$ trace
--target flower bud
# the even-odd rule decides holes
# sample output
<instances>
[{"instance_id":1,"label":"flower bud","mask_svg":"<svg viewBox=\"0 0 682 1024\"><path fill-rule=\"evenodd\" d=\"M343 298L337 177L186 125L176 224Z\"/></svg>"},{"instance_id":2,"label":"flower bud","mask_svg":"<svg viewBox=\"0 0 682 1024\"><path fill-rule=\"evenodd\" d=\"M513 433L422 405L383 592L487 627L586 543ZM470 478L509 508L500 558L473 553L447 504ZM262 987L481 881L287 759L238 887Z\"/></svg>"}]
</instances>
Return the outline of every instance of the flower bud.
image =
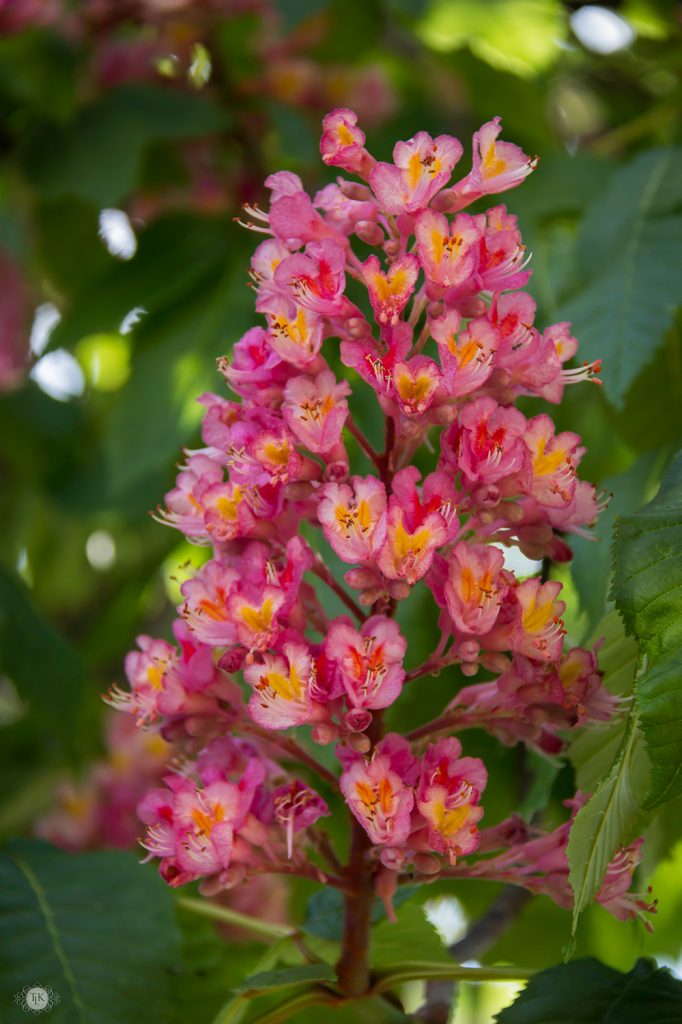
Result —
<instances>
[{"instance_id":1,"label":"flower bud","mask_svg":"<svg viewBox=\"0 0 682 1024\"><path fill-rule=\"evenodd\" d=\"M364 242L369 245L377 247L381 245L385 239L385 235L383 229L376 222L367 220L357 221L355 229L356 235Z\"/></svg>"}]
</instances>

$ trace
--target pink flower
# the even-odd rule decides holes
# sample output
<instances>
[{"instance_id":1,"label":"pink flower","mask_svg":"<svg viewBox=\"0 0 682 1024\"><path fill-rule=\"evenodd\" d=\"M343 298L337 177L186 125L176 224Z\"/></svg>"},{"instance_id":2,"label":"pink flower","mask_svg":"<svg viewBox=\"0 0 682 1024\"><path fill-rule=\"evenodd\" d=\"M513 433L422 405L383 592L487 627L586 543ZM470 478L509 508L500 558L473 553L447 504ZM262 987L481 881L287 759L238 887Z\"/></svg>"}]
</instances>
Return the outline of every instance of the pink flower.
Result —
<instances>
[{"instance_id":1,"label":"pink flower","mask_svg":"<svg viewBox=\"0 0 682 1024\"><path fill-rule=\"evenodd\" d=\"M295 248L301 244L335 236L336 232L314 208L311 200L307 193L301 191L280 198L271 204L269 215L269 224L273 233L289 247Z\"/></svg>"},{"instance_id":2,"label":"pink flower","mask_svg":"<svg viewBox=\"0 0 682 1024\"><path fill-rule=\"evenodd\" d=\"M267 340L273 351L284 361L299 369L304 369L314 362L322 344L323 326L321 319L308 309L285 298L271 300L267 314L268 323Z\"/></svg>"},{"instance_id":3,"label":"pink flower","mask_svg":"<svg viewBox=\"0 0 682 1024\"><path fill-rule=\"evenodd\" d=\"M323 132L320 143L320 150L324 164L338 167L364 178L368 177L375 162L365 148L365 134L357 126L358 117L353 111L345 108L337 108L325 116L322 122Z\"/></svg>"},{"instance_id":4,"label":"pink flower","mask_svg":"<svg viewBox=\"0 0 682 1024\"><path fill-rule=\"evenodd\" d=\"M190 456L185 467L181 468L176 481L176 486L166 494L166 508L158 510L155 518L161 522L179 529L187 536L196 540L206 540L209 536L205 520L205 496L215 484L224 489L224 471L222 466L212 458L204 454L199 453Z\"/></svg>"},{"instance_id":5,"label":"pink flower","mask_svg":"<svg viewBox=\"0 0 682 1024\"><path fill-rule=\"evenodd\" d=\"M409 778L414 772L415 759L408 754L409 747L401 737L389 735L377 745L373 758L369 762L358 756L352 758L341 775L340 789L352 813L365 830L373 844L397 846L405 842L410 832L410 817L414 802L414 795Z\"/></svg>"},{"instance_id":6,"label":"pink flower","mask_svg":"<svg viewBox=\"0 0 682 1024\"><path fill-rule=\"evenodd\" d=\"M382 209L388 213L414 212L425 208L433 197L448 181L455 166L462 154L462 147L458 139L443 134L434 139L425 132L418 132L413 138L405 142L398 142L393 150L394 164L376 163L370 174L370 184Z\"/></svg>"},{"instance_id":7,"label":"pink flower","mask_svg":"<svg viewBox=\"0 0 682 1024\"><path fill-rule=\"evenodd\" d=\"M193 578L186 581L180 589L185 600L181 610L182 616L190 629L197 639L212 646L222 646L236 642L236 631L228 605L229 598L234 586L239 578L239 572L215 559L205 564Z\"/></svg>"},{"instance_id":8,"label":"pink flower","mask_svg":"<svg viewBox=\"0 0 682 1024\"><path fill-rule=\"evenodd\" d=\"M456 454L451 455L445 448L445 458L462 471L469 483L492 483L519 471L524 467L527 456L521 439L526 427L525 417L518 410L501 406L492 399L485 397L474 400L464 408L459 419L459 430L455 424L448 432L446 440L456 446Z\"/></svg>"},{"instance_id":9,"label":"pink flower","mask_svg":"<svg viewBox=\"0 0 682 1024\"><path fill-rule=\"evenodd\" d=\"M288 373L287 365L273 348L268 339L268 335L263 327L253 327L233 346L231 360L224 356L219 362L219 369L234 391L243 397L261 401L266 405L280 393Z\"/></svg>"},{"instance_id":10,"label":"pink flower","mask_svg":"<svg viewBox=\"0 0 682 1024\"><path fill-rule=\"evenodd\" d=\"M345 381L337 382L332 372L326 368L314 378L303 376L292 378L285 388L282 410L286 422L292 432L302 444L312 452L323 454L331 452L341 443L342 430L349 411L346 398L351 389Z\"/></svg>"},{"instance_id":11,"label":"pink flower","mask_svg":"<svg viewBox=\"0 0 682 1024\"><path fill-rule=\"evenodd\" d=\"M148 827L143 845L151 855L161 858L160 873L171 886L179 886L198 878L221 873L229 867L235 848L236 833L245 823L257 787L264 779L264 770L259 761L251 761L240 783L216 781L200 788L186 778L171 776L166 777L168 788L151 791L140 803L138 813Z\"/></svg>"},{"instance_id":12,"label":"pink flower","mask_svg":"<svg viewBox=\"0 0 682 1024\"><path fill-rule=\"evenodd\" d=\"M447 854L452 864L456 863L457 858L472 852L478 847L478 834L477 823L483 815L483 808L479 806L478 801L487 781L487 774L482 761L477 758L461 758L461 745L456 738L442 739L428 748L423 761L417 792L417 807L426 820L428 827L428 839L435 851Z\"/></svg>"},{"instance_id":13,"label":"pink flower","mask_svg":"<svg viewBox=\"0 0 682 1024\"><path fill-rule=\"evenodd\" d=\"M364 622L360 631L355 630L348 619L337 619L332 625L325 641L325 652L328 659L338 665L348 700L354 708L378 709L387 707L395 701L400 694L405 674L403 663L407 645L396 623L380 615L375 615Z\"/></svg>"},{"instance_id":14,"label":"pink flower","mask_svg":"<svg viewBox=\"0 0 682 1024\"><path fill-rule=\"evenodd\" d=\"M420 500L416 487L420 475L416 467L408 467L396 474L393 483L393 492L389 502L387 536L378 558L378 566L388 579L403 580L411 586L427 573L432 563L437 548L449 539L454 521L454 509L450 495L440 488L445 486L442 475L433 475L433 481L428 477L424 485L424 502ZM432 494L430 486L436 483Z\"/></svg>"},{"instance_id":15,"label":"pink flower","mask_svg":"<svg viewBox=\"0 0 682 1024\"><path fill-rule=\"evenodd\" d=\"M293 780L292 782L278 787L273 791L273 797L275 820L285 827L287 839L287 856L290 861L293 854L293 835L311 826L321 817L331 814L325 801L313 790L299 780Z\"/></svg>"},{"instance_id":16,"label":"pink flower","mask_svg":"<svg viewBox=\"0 0 682 1024\"><path fill-rule=\"evenodd\" d=\"M531 455L532 471L531 495L541 504L551 507L567 507L574 496L576 483L576 465L585 449L579 448L581 438L577 434L565 432L555 436L554 425L549 416L542 414L528 421L524 437L524 441Z\"/></svg>"},{"instance_id":17,"label":"pink flower","mask_svg":"<svg viewBox=\"0 0 682 1024\"><path fill-rule=\"evenodd\" d=\"M352 477L349 484L327 484L320 488L320 499L317 512L318 518L323 527L325 537L342 560L349 563L368 561L380 550L386 535L386 494L383 484L374 477Z\"/></svg>"},{"instance_id":18,"label":"pink flower","mask_svg":"<svg viewBox=\"0 0 682 1024\"><path fill-rule=\"evenodd\" d=\"M560 617L565 609L565 603L556 599L562 588L561 582L553 581L542 583L538 578L531 578L519 584L515 591L515 598L521 610L520 622L516 627L512 639L513 649L534 659L557 661L560 655L563 643L564 628Z\"/></svg>"},{"instance_id":19,"label":"pink flower","mask_svg":"<svg viewBox=\"0 0 682 1024\"><path fill-rule=\"evenodd\" d=\"M475 133L472 172L448 188L463 147L454 138L420 133L394 147L394 163L375 163L353 110L340 107L323 119L322 163L343 168L364 181L337 179L311 197L291 171L270 176L270 213L248 205L249 227L266 237L253 254L250 268L256 308L266 325L248 330L218 367L238 400L211 393L201 395L203 450L190 452L158 518L213 549L211 559L181 586L183 600L174 629L178 647L144 636L125 662L130 691L113 691L110 701L171 743L176 770L141 802L146 847L171 886L199 879L207 896L268 871L295 874L340 885L353 882L321 831L308 831L330 809L318 794L288 772L297 759L333 791L337 780L328 761L282 731L308 725L311 743L337 746L340 794L375 848L364 851L378 891L388 906L402 873L492 878L548 893L564 906L571 898L565 852L570 822L548 835L514 817L478 834L487 769L452 737L429 743L445 721L455 730L482 727L504 744L524 743L551 757L563 749L562 730L610 718L620 703L603 688L595 651L565 650L559 582L518 578L504 567L503 550L514 545L530 557L568 561L570 533L586 535L606 500L576 474L583 451L577 434L558 432L545 413L528 418L513 405L522 395L558 402L567 383L596 378L598 363L565 370L577 344L565 322L539 331L534 300L521 290L531 273L516 219L502 204L474 215L461 211L478 197L518 185L535 165L514 145L501 141L498 117ZM397 702L405 682L406 639L393 616L421 578L440 635L426 661L406 676L414 680L457 664L463 677L485 672L484 681L447 695L435 723L412 731L421 762L404 736L382 733L382 711ZM598 898L616 915L626 917L648 905L626 891L640 850L636 842L613 858ZM101 832L98 782L115 789L110 766L83 794L83 837ZM458 859L477 850L496 854L460 868ZM348 477L355 459L370 475ZM333 617L340 601L355 617Z\"/></svg>"},{"instance_id":20,"label":"pink flower","mask_svg":"<svg viewBox=\"0 0 682 1024\"><path fill-rule=\"evenodd\" d=\"M467 214L459 214L450 226L445 216L427 209L417 219L415 230L420 263L424 269L428 281L445 288L458 288L468 281L476 271L478 264L481 234L481 230L475 219Z\"/></svg>"},{"instance_id":21,"label":"pink flower","mask_svg":"<svg viewBox=\"0 0 682 1024\"><path fill-rule=\"evenodd\" d=\"M382 271L378 258L372 254L363 265L363 278L368 290L370 302L376 318L379 324L395 324L413 292L419 269L417 258L410 253L392 263L386 272Z\"/></svg>"},{"instance_id":22,"label":"pink flower","mask_svg":"<svg viewBox=\"0 0 682 1024\"><path fill-rule=\"evenodd\" d=\"M498 616L501 602L506 589L506 583L501 574L504 561L503 553L499 548L488 545L475 545L461 540L454 548L448 563L448 574L445 586L445 596L448 610L457 630L469 635L481 636L492 629Z\"/></svg>"},{"instance_id":23,"label":"pink flower","mask_svg":"<svg viewBox=\"0 0 682 1024\"><path fill-rule=\"evenodd\" d=\"M244 677L254 691L249 702L249 711L255 722L265 728L277 730L308 723L314 719L318 709L311 696L311 690L314 680L314 664L309 649L301 644L286 643L282 646L281 655L264 654L261 662L248 665L244 671Z\"/></svg>"},{"instance_id":24,"label":"pink flower","mask_svg":"<svg viewBox=\"0 0 682 1024\"><path fill-rule=\"evenodd\" d=\"M537 165L537 158L532 159L526 156L520 148L511 143L497 141L501 128L501 118L495 117L492 121L485 123L473 136L473 156L472 169L468 175L454 186L443 198L448 204L442 208L458 209L472 202L480 196L499 193L515 187L520 184Z\"/></svg>"},{"instance_id":25,"label":"pink flower","mask_svg":"<svg viewBox=\"0 0 682 1024\"><path fill-rule=\"evenodd\" d=\"M482 317L471 319L465 328L461 329L461 315L454 310L450 310L440 318L432 321L430 325L430 334L438 344L444 388L449 395L456 397L467 395L482 387L493 371L493 357L498 341L497 332L487 319Z\"/></svg>"},{"instance_id":26,"label":"pink flower","mask_svg":"<svg viewBox=\"0 0 682 1024\"><path fill-rule=\"evenodd\" d=\"M334 241L326 239L318 242L312 242L307 245L304 253L292 255L283 260L276 269L274 277L276 283L287 289L298 304L314 313L325 315L336 315L343 314L349 304L343 293L345 288L345 251Z\"/></svg>"},{"instance_id":27,"label":"pink flower","mask_svg":"<svg viewBox=\"0 0 682 1024\"><path fill-rule=\"evenodd\" d=\"M430 358L418 355L405 362L396 362L393 372L393 382L398 403L403 413L409 416L421 416L432 404L436 398L441 380L441 372L437 364Z\"/></svg>"}]
</instances>

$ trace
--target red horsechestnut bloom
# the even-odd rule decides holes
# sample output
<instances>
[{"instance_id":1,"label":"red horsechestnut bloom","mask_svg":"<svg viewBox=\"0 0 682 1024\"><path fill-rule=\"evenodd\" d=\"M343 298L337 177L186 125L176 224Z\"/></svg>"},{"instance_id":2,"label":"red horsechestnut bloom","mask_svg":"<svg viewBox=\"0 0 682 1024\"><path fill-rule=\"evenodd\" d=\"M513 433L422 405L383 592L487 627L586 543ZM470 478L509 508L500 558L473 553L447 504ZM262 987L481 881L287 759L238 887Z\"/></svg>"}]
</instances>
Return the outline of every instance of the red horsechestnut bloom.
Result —
<instances>
[{"instance_id":1,"label":"red horsechestnut bloom","mask_svg":"<svg viewBox=\"0 0 682 1024\"><path fill-rule=\"evenodd\" d=\"M594 487L577 476L583 448L576 433L558 432L546 412L529 419L513 404L523 394L560 402L565 384L594 378L599 366L565 370L578 345L564 322L538 331L533 300L521 290L530 276L516 218L501 204L477 215L462 211L477 198L513 189L537 163L505 140L497 117L474 134L472 169L454 185L449 182L464 149L456 138L421 133L395 145L393 164L375 161L353 111L339 108L323 119L322 160L361 179L339 178L312 198L290 171L272 175L270 211L250 210L262 235L250 267L261 322L237 341L219 368L238 400L204 394L203 449L190 453L158 519L212 550L212 557L182 586L178 648L145 636L126 663L131 692L116 691L111 701L174 743L180 766L140 803L147 848L172 886L200 878L211 893L260 873L284 871L324 880L330 876L307 856L307 844L324 847L315 822L329 811L318 785L342 798L369 846L364 862L388 902L401 871L432 878L442 873L502 878L566 901L565 830L530 837L502 824L479 831L488 772L480 759L464 756L456 731L483 727L505 744L524 742L551 756L562 749L560 730L608 719L619 707L603 686L594 650L565 650L560 582L534 577L520 581L505 565L505 549L515 546L537 558L570 559L566 535L588 532L601 508ZM408 737L384 732L383 715L409 686L428 687L428 674L458 663L466 676L495 675L448 694L443 716ZM408 672L410 629L394 621L395 608L418 584L428 590L441 636L432 658ZM617 916L628 916L637 902L625 894L639 850L637 842L612 862L598 899ZM374 398L385 426L385 449L379 453L354 418ZM340 770L332 772L314 758L310 743L334 744ZM465 863L479 848L503 850L493 859ZM354 250L356 239L375 250L361 260Z\"/></svg>"}]
</instances>

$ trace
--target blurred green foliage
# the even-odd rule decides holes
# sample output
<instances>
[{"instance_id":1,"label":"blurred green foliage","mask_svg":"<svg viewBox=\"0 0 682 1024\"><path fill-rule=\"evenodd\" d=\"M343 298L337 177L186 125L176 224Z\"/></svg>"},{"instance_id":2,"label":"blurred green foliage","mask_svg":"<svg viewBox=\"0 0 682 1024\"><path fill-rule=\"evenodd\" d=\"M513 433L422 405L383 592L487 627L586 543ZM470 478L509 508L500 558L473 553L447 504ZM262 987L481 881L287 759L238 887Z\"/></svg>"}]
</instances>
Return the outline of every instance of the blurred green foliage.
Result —
<instances>
[{"instance_id":1,"label":"blurred green foliage","mask_svg":"<svg viewBox=\"0 0 682 1024\"><path fill-rule=\"evenodd\" d=\"M297 171L311 190L332 179L316 154L320 115L336 104L358 108L372 151L385 160L395 141L422 129L468 138L481 122L501 114L505 136L542 159L532 179L506 198L533 253L531 291L539 304L539 322L572 319L584 359L604 358L604 389L585 384L571 390L559 412L559 428L579 431L586 440L585 475L616 495L593 542L578 537L567 583L579 604L574 631L590 636L609 609L610 543L616 515L631 515L654 495L666 465L682 439L682 188L679 123L682 61L678 5L664 0L626 0L617 10L635 32L631 43L609 54L590 49L574 32L577 3L540 0L285 0L247 5L180 5L168 15L157 4L54 4L56 14L0 10L0 504L0 719L3 834L25 833L51 802L54 782L67 772L83 772L102 749L100 695L121 672L123 658L138 632L166 634L184 561L203 558L147 516L170 486L181 447L196 443L201 391L221 388L213 364L254 321L245 268L254 240L233 223L242 202L264 201L263 178L281 166ZM661 903L654 935L615 922L597 906L584 912L576 948L626 972L640 953L676 960L682 956L679 803L665 807L648 828L646 867ZM225 1003L234 980L278 964L259 943L225 947L208 924L183 917L183 967L171 982L183 1018L208 1023ZM542 896L532 900L485 959L541 968L557 963L570 934L570 916ZM529 760L473 732L466 752L486 758L491 778L485 820L496 822L522 801ZM378 924L376 955L388 963L401 943L439 955L439 940L419 909L422 902L454 891L438 881L399 910L399 925ZM580 750L556 777L530 765L537 781L523 812L561 820L561 800L585 783L597 751ZM439 711L453 676L408 694L391 712L394 728L413 728ZM402 610L413 641L409 663L418 663L434 648L429 597L418 586ZM127 212L135 251L114 256L100 236L100 211L112 207ZM81 372L70 398L57 399L44 389L50 353L67 352ZM468 919L482 914L498 887L459 883L455 893ZM375 1001L344 1012L343 1021L405 1019L387 1004ZM491 1011L463 987L456 1024L483 1024ZM60 319L38 351L35 310L50 303ZM303 921L311 886L303 882L292 887L292 918ZM354 413L372 437L373 427L361 401ZM681 678L674 667L668 683L679 691ZM300 959L285 942L284 961Z\"/></svg>"}]
</instances>

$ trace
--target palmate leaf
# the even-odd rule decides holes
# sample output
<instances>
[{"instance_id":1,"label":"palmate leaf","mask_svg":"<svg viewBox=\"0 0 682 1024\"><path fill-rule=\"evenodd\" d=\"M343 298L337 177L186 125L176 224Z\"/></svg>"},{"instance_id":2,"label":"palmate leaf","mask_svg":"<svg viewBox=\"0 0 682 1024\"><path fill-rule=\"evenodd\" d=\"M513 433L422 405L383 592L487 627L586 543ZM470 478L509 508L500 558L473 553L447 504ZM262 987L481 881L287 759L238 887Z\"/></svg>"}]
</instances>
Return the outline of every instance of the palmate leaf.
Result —
<instances>
[{"instance_id":1,"label":"palmate leaf","mask_svg":"<svg viewBox=\"0 0 682 1024\"><path fill-rule=\"evenodd\" d=\"M0 566L0 670L12 679L31 713L48 729L58 735L66 747L72 751L80 742L76 727L81 721L86 702L84 666L77 654L37 611L32 604L30 595L23 582Z\"/></svg>"},{"instance_id":2,"label":"palmate leaf","mask_svg":"<svg viewBox=\"0 0 682 1024\"><path fill-rule=\"evenodd\" d=\"M590 359L602 358L604 362L604 384L607 395L616 406L622 406L630 384L655 355L680 303L679 268L682 261L682 190L679 185L680 150L670 147L641 153L627 166L616 173L605 191L585 212L579 242L579 257L586 286L561 309L559 318L570 320L581 343L581 355Z\"/></svg>"},{"instance_id":3,"label":"palmate leaf","mask_svg":"<svg viewBox=\"0 0 682 1024\"><path fill-rule=\"evenodd\" d=\"M575 929L579 915L588 905L600 889L609 863L617 851L635 838L642 823L642 806L648 785L648 765L635 712L631 712L625 734L613 766L587 803L579 811L571 828L567 852L570 869L569 880L574 893L573 925Z\"/></svg>"},{"instance_id":4,"label":"palmate leaf","mask_svg":"<svg viewBox=\"0 0 682 1024\"><path fill-rule=\"evenodd\" d=\"M625 718L619 716L607 723L593 723L582 729L577 730L568 747L568 755L575 772L577 787L584 792L593 793L608 775L614 764L623 741L627 724ZM612 693L623 697L631 695L633 689L638 657L637 642L631 637L626 636L620 617L615 609L602 618L586 646L590 647L600 639L604 642L599 651L599 665L602 672L604 685Z\"/></svg>"},{"instance_id":5,"label":"palmate leaf","mask_svg":"<svg viewBox=\"0 0 682 1024\"><path fill-rule=\"evenodd\" d=\"M13 1022L26 1021L26 1010L12 999L27 984L53 988L61 1001L49 1014L50 1024L149 1024L175 1024L176 1018L171 997L170 972L179 966L179 938L170 891L153 871L142 870L135 855L116 851L73 855L36 841L18 840L8 844L0 858L0 1000L8 1015L2 1019Z\"/></svg>"},{"instance_id":6,"label":"palmate leaf","mask_svg":"<svg viewBox=\"0 0 682 1024\"><path fill-rule=\"evenodd\" d=\"M439 0L430 7L417 32L427 45L438 51L451 51L467 45L478 58L495 68L510 72L523 78L532 78L551 64L556 57L560 39L565 35L565 18L560 5L556 0L493 0L485 5L472 0Z\"/></svg>"},{"instance_id":7,"label":"palmate leaf","mask_svg":"<svg viewBox=\"0 0 682 1024\"><path fill-rule=\"evenodd\" d=\"M583 958L542 972L533 978L514 1003L496 1016L497 1024L677 1024L682 1018L682 983L673 977L667 969L658 968L654 962L640 959L629 973L624 974L592 958Z\"/></svg>"},{"instance_id":8,"label":"palmate leaf","mask_svg":"<svg viewBox=\"0 0 682 1024\"><path fill-rule=\"evenodd\" d=\"M327 887L313 894L308 902L302 929L310 935L330 941L341 940L343 936L344 916L344 896L338 889ZM396 893L393 899L393 905L396 910L418 891L419 886L402 886ZM386 919L386 911L382 901L376 898L372 910L372 924L377 924Z\"/></svg>"},{"instance_id":9,"label":"palmate leaf","mask_svg":"<svg viewBox=\"0 0 682 1024\"><path fill-rule=\"evenodd\" d=\"M629 632L635 634L645 661L645 670L637 682L635 693L638 712L651 764L651 785L646 804L652 807L682 795L682 452L676 456L664 478L658 495L638 513L620 518L617 522L613 547L614 563L613 597Z\"/></svg>"},{"instance_id":10,"label":"palmate leaf","mask_svg":"<svg viewBox=\"0 0 682 1024\"><path fill-rule=\"evenodd\" d=\"M24 170L31 185L43 196L78 196L104 207L121 201L134 186L142 156L147 146L157 140L190 138L223 130L229 123L229 113L211 103L206 97L176 90L171 91L138 84L122 86L79 112L72 122L64 126L47 126L32 137L23 154Z\"/></svg>"},{"instance_id":11,"label":"palmate leaf","mask_svg":"<svg viewBox=\"0 0 682 1024\"><path fill-rule=\"evenodd\" d=\"M593 794L577 815L571 829L567 853L570 870L569 880L574 892L574 928L581 913L598 892L610 861L617 850L634 838L643 820L642 806L648 785L649 767L635 711L626 718L620 716L606 725L587 728L569 746L569 756L575 769L578 788ZM603 636L604 642L599 657L605 685L612 692L627 697L633 690L638 656L637 643L625 634L618 613L614 610L603 619L593 636L592 643Z\"/></svg>"},{"instance_id":12,"label":"palmate leaf","mask_svg":"<svg viewBox=\"0 0 682 1024\"><path fill-rule=\"evenodd\" d=\"M336 972L329 964L306 964L286 967L280 969L260 972L246 978L235 987L235 992L246 992L267 991L292 986L317 982L327 982L336 980Z\"/></svg>"}]
</instances>

